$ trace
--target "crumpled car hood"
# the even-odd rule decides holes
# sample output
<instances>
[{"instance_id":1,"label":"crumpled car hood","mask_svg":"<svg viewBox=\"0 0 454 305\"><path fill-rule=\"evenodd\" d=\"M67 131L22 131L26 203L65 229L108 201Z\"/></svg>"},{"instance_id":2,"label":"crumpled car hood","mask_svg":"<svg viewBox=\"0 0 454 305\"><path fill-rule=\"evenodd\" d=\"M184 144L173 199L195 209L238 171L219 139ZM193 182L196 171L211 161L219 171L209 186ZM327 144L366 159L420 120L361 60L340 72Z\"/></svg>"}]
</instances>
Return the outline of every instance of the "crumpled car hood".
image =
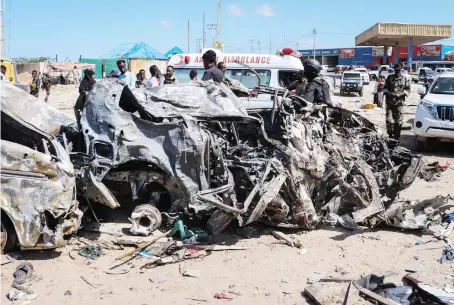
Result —
<instances>
[{"instance_id":1,"label":"crumpled car hood","mask_svg":"<svg viewBox=\"0 0 454 305\"><path fill-rule=\"evenodd\" d=\"M7 108L9 112L13 113L24 121L32 125L38 129L50 135L57 135L68 126L72 125L76 122L69 117L55 109L48 104L32 96L26 92L9 83L3 82L1 93L1 108Z\"/></svg>"},{"instance_id":2,"label":"crumpled car hood","mask_svg":"<svg viewBox=\"0 0 454 305\"><path fill-rule=\"evenodd\" d=\"M201 82L197 84L169 85L156 87L149 90L133 89L134 93L147 112L156 117L172 117L186 115L203 118L204 117L217 118L221 119L226 117L233 118L246 118L248 115L241 102L224 84L216 85L210 82Z\"/></svg>"}]
</instances>

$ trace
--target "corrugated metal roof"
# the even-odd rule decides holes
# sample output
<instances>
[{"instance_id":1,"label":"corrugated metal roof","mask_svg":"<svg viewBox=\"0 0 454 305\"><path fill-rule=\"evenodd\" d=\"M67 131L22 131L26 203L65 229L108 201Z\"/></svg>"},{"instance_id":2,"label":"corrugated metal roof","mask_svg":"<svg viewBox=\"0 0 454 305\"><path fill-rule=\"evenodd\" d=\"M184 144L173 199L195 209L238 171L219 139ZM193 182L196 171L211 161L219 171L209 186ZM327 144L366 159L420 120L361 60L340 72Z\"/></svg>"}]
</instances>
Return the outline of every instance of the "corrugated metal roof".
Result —
<instances>
[{"instance_id":1,"label":"corrugated metal roof","mask_svg":"<svg viewBox=\"0 0 454 305\"><path fill-rule=\"evenodd\" d=\"M177 46L176 46L172 48L163 55L167 58L168 58L172 56L174 54L182 54L185 52L182 49Z\"/></svg>"},{"instance_id":2,"label":"corrugated metal roof","mask_svg":"<svg viewBox=\"0 0 454 305\"><path fill-rule=\"evenodd\" d=\"M154 48L147 44L143 42L138 43L127 43L123 44L112 50L111 50L99 57L99 59L107 59L126 58L130 59L134 58L149 59L169 59Z\"/></svg>"}]
</instances>

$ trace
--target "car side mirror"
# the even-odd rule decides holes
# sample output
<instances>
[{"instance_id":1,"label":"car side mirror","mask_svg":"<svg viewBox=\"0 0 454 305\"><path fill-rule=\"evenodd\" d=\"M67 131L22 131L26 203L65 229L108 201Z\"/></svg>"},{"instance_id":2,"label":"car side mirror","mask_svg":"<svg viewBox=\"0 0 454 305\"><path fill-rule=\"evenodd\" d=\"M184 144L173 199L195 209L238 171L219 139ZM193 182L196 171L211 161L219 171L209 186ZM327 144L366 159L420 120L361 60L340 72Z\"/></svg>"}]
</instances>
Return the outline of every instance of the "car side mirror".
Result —
<instances>
[{"instance_id":1,"label":"car side mirror","mask_svg":"<svg viewBox=\"0 0 454 305\"><path fill-rule=\"evenodd\" d=\"M426 95L426 88L424 87L419 87L417 91L418 94L421 95Z\"/></svg>"}]
</instances>

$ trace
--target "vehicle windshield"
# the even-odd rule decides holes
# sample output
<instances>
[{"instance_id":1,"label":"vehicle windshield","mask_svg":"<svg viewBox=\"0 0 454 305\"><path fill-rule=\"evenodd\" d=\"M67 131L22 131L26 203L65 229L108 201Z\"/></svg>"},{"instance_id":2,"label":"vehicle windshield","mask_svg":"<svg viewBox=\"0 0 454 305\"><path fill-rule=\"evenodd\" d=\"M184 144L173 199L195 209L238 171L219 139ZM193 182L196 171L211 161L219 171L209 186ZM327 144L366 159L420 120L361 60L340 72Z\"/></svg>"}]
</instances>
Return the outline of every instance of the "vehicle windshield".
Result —
<instances>
[{"instance_id":1,"label":"vehicle windshield","mask_svg":"<svg viewBox=\"0 0 454 305\"><path fill-rule=\"evenodd\" d=\"M295 81L297 80L297 72L299 71L293 70L279 70L278 73L278 80L279 86L283 87L287 87Z\"/></svg>"},{"instance_id":2,"label":"vehicle windshield","mask_svg":"<svg viewBox=\"0 0 454 305\"><path fill-rule=\"evenodd\" d=\"M431 70L427 70L429 69L425 70L426 74L432 75L435 74L435 71Z\"/></svg>"},{"instance_id":3,"label":"vehicle windshield","mask_svg":"<svg viewBox=\"0 0 454 305\"><path fill-rule=\"evenodd\" d=\"M250 89L257 87L258 83L258 79L256 75L247 69L227 69L225 72L225 77L232 79L238 80L246 87ZM175 68L175 75L180 83L189 82L190 80L189 74L191 70L196 70L198 79L202 79L205 69L201 68L194 69L188 68ZM264 70L258 69L254 70L261 76L262 85L269 86L271 75L271 70Z\"/></svg>"},{"instance_id":4,"label":"vehicle windshield","mask_svg":"<svg viewBox=\"0 0 454 305\"><path fill-rule=\"evenodd\" d=\"M363 73L367 73L367 69L355 69L355 70L360 72Z\"/></svg>"},{"instance_id":5,"label":"vehicle windshield","mask_svg":"<svg viewBox=\"0 0 454 305\"><path fill-rule=\"evenodd\" d=\"M344 79L348 79L351 80L358 79L358 81L361 77L360 73L344 73L343 76Z\"/></svg>"},{"instance_id":6,"label":"vehicle windshield","mask_svg":"<svg viewBox=\"0 0 454 305\"><path fill-rule=\"evenodd\" d=\"M437 94L443 94L454 95L454 78L452 77L440 77L435 80L435 81L430 90L430 93Z\"/></svg>"}]
</instances>

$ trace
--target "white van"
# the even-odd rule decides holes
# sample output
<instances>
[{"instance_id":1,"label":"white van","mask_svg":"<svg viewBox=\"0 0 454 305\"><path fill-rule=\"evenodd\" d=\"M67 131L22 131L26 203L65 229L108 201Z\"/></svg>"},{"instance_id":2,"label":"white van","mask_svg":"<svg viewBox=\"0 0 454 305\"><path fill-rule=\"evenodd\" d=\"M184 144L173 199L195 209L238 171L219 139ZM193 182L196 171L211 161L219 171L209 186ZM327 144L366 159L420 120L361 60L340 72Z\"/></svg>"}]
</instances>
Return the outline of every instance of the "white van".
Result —
<instances>
[{"instance_id":1,"label":"white van","mask_svg":"<svg viewBox=\"0 0 454 305\"><path fill-rule=\"evenodd\" d=\"M216 52L217 56L217 62L224 62L227 68L224 75L228 78L238 80L246 87L252 89L258 86L258 81L257 76L248 69L234 62L239 61L255 70L261 77L261 85L284 89L296 80L296 73L303 70L303 66L301 61L297 56L289 55L251 54L224 53L216 49L205 49L200 53L175 54L171 57L168 64L174 67L175 75L180 83L190 81L189 74L191 70L196 70L200 80L205 70L203 66L202 56L208 50L212 50ZM256 108L272 108L273 101L274 96L264 94L254 98L248 98L242 99L245 103L245 107L249 109Z\"/></svg>"}]
</instances>

